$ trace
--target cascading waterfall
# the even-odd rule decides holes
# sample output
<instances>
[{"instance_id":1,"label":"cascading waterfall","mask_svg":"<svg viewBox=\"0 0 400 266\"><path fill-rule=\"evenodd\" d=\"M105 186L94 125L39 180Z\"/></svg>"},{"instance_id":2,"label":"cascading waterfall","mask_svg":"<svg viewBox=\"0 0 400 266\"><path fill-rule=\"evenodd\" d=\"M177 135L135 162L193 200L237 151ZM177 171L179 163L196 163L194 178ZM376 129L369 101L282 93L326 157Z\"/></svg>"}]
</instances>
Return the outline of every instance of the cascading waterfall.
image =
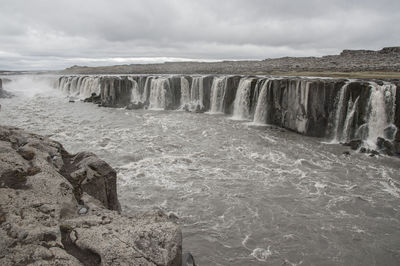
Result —
<instances>
[{"instance_id":1,"label":"cascading waterfall","mask_svg":"<svg viewBox=\"0 0 400 266\"><path fill-rule=\"evenodd\" d=\"M204 109L204 90L203 81L204 77L193 77L192 83L190 87L189 86L189 82L185 77L181 77L181 98L180 100L181 104L180 109L183 110L194 112L203 111Z\"/></svg>"},{"instance_id":2,"label":"cascading waterfall","mask_svg":"<svg viewBox=\"0 0 400 266\"><path fill-rule=\"evenodd\" d=\"M142 96L139 90L139 87L137 81L130 77L127 79L130 80L132 84L131 100L130 98L131 103L138 103L142 101Z\"/></svg>"},{"instance_id":3,"label":"cascading waterfall","mask_svg":"<svg viewBox=\"0 0 400 266\"><path fill-rule=\"evenodd\" d=\"M378 137L390 137L385 134L385 129L392 128L394 127L396 131L398 129L393 125L394 121L394 114L396 91L396 87L394 84L386 83L382 85L379 85L371 81L371 91L368 106L368 120L367 124L368 132L366 140L366 145L370 148L376 148L376 142ZM390 135L395 136L395 133Z\"/></svg>"},{"instance_id":4,"label":"cascading waterfall","mask_svg":"<svg viewBox=\"0 0 400 266\"><path fill-rule=\"evenodd\" d=\"M341 89L338 96L334 125L333 143L344 142L344 143L349 141L353 138L361 139L363 142L363 146L370 149L376 149L377 137L383 137L392 141L397 129L394 125L395 102L396 92L396 85L389 83L384 83L383 85L379 85L374 82L370 82L370 91L366 115L364 116L365 123L354 129L354 121L356 114L360 107L360 97L359 95L353 103L350 95L350 99L346 99L350 83L346 83Z\"/></svg>"},{"instance_id":5,"label":"cascading waterfall","mask_svg":"<svg viewBox=\"0 0 400 266\"><path fill-rule=\"evenodd\" d=\"M120 106L129 105L129 109L149 108L154 109L177 109L198 112L207 111L211 114L225 113L226 110L233 110L233 119L242 120L253 119L252 124L257 125L271 124L283 127L305 135L325 137L329 134L332 138L332 143L347 143L353 140L361 140L366 149L376 149L378 136L397 145L398 141L395 137L399 126L398 122L395 118L395 113L400 111L396 108L396 92L398 84L386 82L380 83L352 80L345 83L341 88L336 85L343 84L342 80L325 82L320 80L306 79L241 77L235 95L226 95L234 90L231 86L236 83L238 77L218 76L209 81L208 77L196 76L189 77L185 76L128 76L65 76L58 78L56 86L65 93L71 96L82 98L90 97L93 92L100 95L102 104L106 106ZM318 118L325 117L327 109L334 109L334 113L330 114L330 121ZM337 96L335 101L326 98L327 93L332 93L332 88ZM379 144L379 150L383 147Z\"/></svg>"},{"instance_id":6,"label":"cascading waterfall","mask_svg":"<svg viewBox=\"0 0 400 266\"><path fill-rule=\"evenodd\" d=\"M145 103L149 101L151 86L151 85L153 78L152 76L148 76L150 77L146 77L146 78L143 91L142 98L142 102Z\"/></svg>"},{"instance_id":7,"label":"cascading waterfall","mask_svg":"<svg viewBox=\"0 0 400 266\"><path fill-rule=\"evenodd\" d=\"M59 88L66 94L70 96L77 97L84 99L90 97L92 93L100 94L100 78L98 77L78 76L80 77L62 77L59 84Z\"/></svg>"},{"instance_id":8,"label":"cascading waterfall","mask_svg":"<svg viewBox=\"0 0 400 266\"><path fill-rule=\"evenodd\" d=\"M210 103L211 101L210 113L223 113L224 111L224 101L226 89L226 77L215 77L212 84L211 91L211 96Z\"/></svg>"},{"instance_id":9,"label":"cascading waterfall","mask_svg":"<svg viewBox=\"0 0 400 266\"><path fill-rule=\"evenodd\" d=\"M181 77L181 97L180 101L181 105L181 109L183 109L189 104L191 100L190 87L189 81L184 77Z\"/></svg>"},{"instance_id":10,"label":"cascading waterfall","mask_svg":"<svg viewBox=\"0 0 400 266\"><path fill-rule=\"evenodd\" d=\"M234 111L232 119L237 120L246 120L250 118L250 102L251 84L253 80L252 78L242 78L239 83L235 98L234 105Z\"/></svg>"},{"instance_id":11,"label":"cascading waterfall","mask_svg":"<svg viewBox=\"0 0 400 266\"><path fill-rule=\"evenodd\" d=\"M169 95L170 91L170 86L168 78L167 78L159 77L161 78L156 78L151 80L150 84L150 88L149 109L158 110L162 110L166 109L169 105L171 100Z\"/></svg>"},{"instance_id":12,"label":"cascading waterfall","mask_svg":"<svg viewBox=\"0 0 400 266\"><path fill-rule=\"evenodd\" d=\"M268 113L267 108L267 104L268 100L267 95L268 97L268 91L270 84L270 80L266 80L262 86L261 90L259 94L255 111L254 116L253 123L257 125L265 125L267 122Z\"/></svg>"},{"instance_id":13,"label":"cascading waterfall","mask_svg":"<svg viewBox=\"0 0 400 266\"><path fill-rule=\"evenodd\" d=\"M351 132L353 120L354 120L354 116L358 107L358 105L359 97L357 97L353 104L350 98L350 100L348 106L347 114L346 119L344 124L343 133L341 139L342 141L347 142L351 139L351 136L352 132Z\"/></svg>"},{"instance_id":14,"label":"cascading waterfall","mask_svg":"<svg viewBox=\"0 0 400 266\"><path fill-rule=\"evenodd\" d=\"M340 90L338 99L337 100L335 115L334 126L334 135L332 141L332 143L337 143L341 141L343 125L347 115L347 106L346 108L347 103L345 100L345 96L347 92L348 87L350 83L348 82L344 84Z\"/></svg>"},{"instance_id":15,"label":"cascading waterfall","mask_svg":"<svg viewBox=\"0 0 400 266\"><path fill-rule=\"evenodd\" d=\"M296 123L296 128L299 132L304 133L306 130L306 128L308 120L307 116L308 112L308 106L309 94L310 82L307 80L301 80L296 83L296 90L299 100L300 107L301 112L299 112L296 118L295 125Z\"/></svg>"}]
</instances>

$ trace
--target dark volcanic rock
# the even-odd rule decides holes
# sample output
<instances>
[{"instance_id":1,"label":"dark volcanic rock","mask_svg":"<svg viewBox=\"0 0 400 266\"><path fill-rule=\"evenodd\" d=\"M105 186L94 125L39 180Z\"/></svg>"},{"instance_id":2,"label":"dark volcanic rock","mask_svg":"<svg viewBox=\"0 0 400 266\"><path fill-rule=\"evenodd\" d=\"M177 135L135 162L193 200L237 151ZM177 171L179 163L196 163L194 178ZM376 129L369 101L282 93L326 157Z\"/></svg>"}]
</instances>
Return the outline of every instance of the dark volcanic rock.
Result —
<instances>
[{"instance_id":1,"label":"dark volcanic rock","mask_svg":"<svg viewBox=\"0 0 400 266\"><path fill-rule=\"evenodd\" d=\"M131 110L141 109L144 108L144 104L140 102L135 102L137 103L129 103L126 108L126 109Z\"/></svg>"},{"instance_id":2,"label":"dark volcanic rock","mask_svg":"<svg viewBox=\"0 0 400 266\"><path fill-rule=\"evenodd\" d=\"M96 95L96 93L92 93L91 97L89 97L85 99L84 98L84 102L91 102L97 104L101 104L101 97L100 95Z\"/></svg>"},{"instance_id":3,"label":"dark volcanic rock","mask_svg":"<svg viewBox=\"0 0 400 266\"><path fill-rule=\"evenodd\" d=\"M349 146L352 150L356 150L360 148L362 143L362 140L358 139L354 139L356 140L351 140L350 142L342 144L345 146Z\"/></svg>"},{"instance_id":4,"label":"dark volcanic rock","mask_svg":"<svg viewBox=\"0 0 400 266\"><path fill-rule=\"evenodd\" d=\"M181 265L181 232L177 225L160 211L143 213L130 217L121 216L116 210L120 209L116 193L116 173L110 166L90 153L68 154L59 143L40 136L27 133L18 128L0 127L0 265L172 265Z\"/></svg>"}]
</instances>

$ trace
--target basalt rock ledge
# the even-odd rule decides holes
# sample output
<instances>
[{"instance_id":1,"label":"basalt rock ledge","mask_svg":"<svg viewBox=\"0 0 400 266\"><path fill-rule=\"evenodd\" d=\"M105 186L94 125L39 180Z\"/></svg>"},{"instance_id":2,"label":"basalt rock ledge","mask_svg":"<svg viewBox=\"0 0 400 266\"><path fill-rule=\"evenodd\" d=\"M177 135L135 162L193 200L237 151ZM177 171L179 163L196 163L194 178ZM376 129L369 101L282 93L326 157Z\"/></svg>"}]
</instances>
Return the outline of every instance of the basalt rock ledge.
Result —
<instances>
[{"instance_id":1,"label":"basalt rock ledge","mask_svg":"<svg viewBox=\"0 0 400 266\"><path fill-rule=\"evenodd\" d=\"M181 265L181 232L179 227L164 214L157 210L128 217L120 214L120 207L116 192L116 172L106 163L93 154L84 152L72 155L65 150L62 145L45 137L28 133L18 128L0 126L0 265L172 265Z\"/></svg>"}]
</instances>

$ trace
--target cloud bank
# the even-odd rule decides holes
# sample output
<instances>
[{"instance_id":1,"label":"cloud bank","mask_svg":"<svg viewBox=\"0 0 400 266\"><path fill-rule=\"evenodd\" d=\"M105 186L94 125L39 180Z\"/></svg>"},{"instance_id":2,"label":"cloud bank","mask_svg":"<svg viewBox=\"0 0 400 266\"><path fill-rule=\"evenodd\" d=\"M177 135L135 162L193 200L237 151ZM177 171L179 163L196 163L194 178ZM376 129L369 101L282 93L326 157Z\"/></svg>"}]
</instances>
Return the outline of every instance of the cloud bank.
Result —
<instances>
[{"instance_id":1,"label":"cloud bank","mask_svg":"<svg viewBox=\"0 0 400 266\"><path fill-rule=\"evenodd\" d=\"M193 60L208 61L230 59L234 60L271 58L285 56L317 56L337 53L343 49L379 49L383 47L400 45L400 28L397 23L400 19L400 1L393 0L370 1L334 0L330 1L310 0L301 1L241 0L200 1L182 0L117 0L111 1L103 0L69 1L39 0L32 1L12 0L0 0L0 69L17 70L61 69L76 64L89 66Z\"/></svg>"}]
</instances>

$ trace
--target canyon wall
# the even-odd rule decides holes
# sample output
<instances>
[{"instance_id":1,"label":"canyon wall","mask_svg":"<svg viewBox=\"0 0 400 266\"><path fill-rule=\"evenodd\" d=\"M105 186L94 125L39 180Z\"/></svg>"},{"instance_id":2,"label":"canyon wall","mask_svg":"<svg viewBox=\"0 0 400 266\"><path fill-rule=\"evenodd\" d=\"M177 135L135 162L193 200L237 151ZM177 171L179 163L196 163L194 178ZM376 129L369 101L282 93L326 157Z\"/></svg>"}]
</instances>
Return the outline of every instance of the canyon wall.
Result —
<instances>
[{"instance_id":1,"label":"canyon wall","mask_svg":"<svg viewBox=\"0 0 400 266\"><path fill-rule=\"evenodd\" d=\"M63 76L58 79L55 86L71 96L89 100L96 96L100 105L110 107L125 107L129 109L180 110L230 115L233 119L249 121L256 125L276 125L308 136L323 137L336 142L347 143L353 140L359 140L368 148L374 149L379 148L378 138L395 146L400 142L400 105L400 81L359 80L308 78L272 78L260 76L164 75L127 75L125 76Z\"/></svg>"}]
</instances>

